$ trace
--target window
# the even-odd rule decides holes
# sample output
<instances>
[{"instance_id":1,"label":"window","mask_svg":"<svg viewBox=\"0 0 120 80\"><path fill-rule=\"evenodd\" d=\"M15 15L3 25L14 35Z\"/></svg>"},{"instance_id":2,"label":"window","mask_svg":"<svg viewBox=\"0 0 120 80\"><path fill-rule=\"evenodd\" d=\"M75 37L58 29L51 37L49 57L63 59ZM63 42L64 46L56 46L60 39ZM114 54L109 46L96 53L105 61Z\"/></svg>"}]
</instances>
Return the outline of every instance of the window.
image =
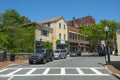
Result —
<instances>
[{"instance_id":1,"label":"window","mask_svg":"<svg viewBox=\"0 0 120 80\"><path fill-rule=\"evenodd\" d=\"M80 35L78 35L78 40L80 40Z\"/></svg>"},{"instance_id":2,"label":"window","mask_svg":"<svg viewBox=\"0 0 120 80\"><path fill-rule=\"evenodd\" d=\"M64 40L66 40L66 34L64 34Z\"/></svg>"},{"instance_id":3,"label":"window","mask_svg":"<svg viewBox=\"0 0 120 80\"><path fill-rule=\"evenodd\" d=\"M41 30L41 35L45 36L49 36L49 31L45 30Z\"/></svg>"},{"instance_id":4,"label":"window","mask_svg":"<svg viewBox=\"0 0 120 80\"><path fill-rule=\"evenodd\" d=\"M42 25L45 25L43 26L50 27L50 23L46 23Z\"/></svg>"},{"instance_id":5,"label":"window","mask_svg":"<svg viewBox=\"0 0 120 80\"><path fill-rule=\"evenodd\" d=\"M66 27L64 24L64 29L65 31Z\"/></svg>"},{"instance_id":6,"label":"window","mask_svg":"<svg viewBox=\"0 0 120 80\"><path fill-rule=\"evenodd\" d=\"M61 39L61 33L59 33L59 39Z\"/></svg>"},{"instance_id":7,"label":"window","mask_svg":"<svg viewBox=\"0 0 120 80\"><path fill-rule=\"evenodd\" d=\"M59 28L61 28L61 23L59 23Z\"/></svg>"}]
</instances>

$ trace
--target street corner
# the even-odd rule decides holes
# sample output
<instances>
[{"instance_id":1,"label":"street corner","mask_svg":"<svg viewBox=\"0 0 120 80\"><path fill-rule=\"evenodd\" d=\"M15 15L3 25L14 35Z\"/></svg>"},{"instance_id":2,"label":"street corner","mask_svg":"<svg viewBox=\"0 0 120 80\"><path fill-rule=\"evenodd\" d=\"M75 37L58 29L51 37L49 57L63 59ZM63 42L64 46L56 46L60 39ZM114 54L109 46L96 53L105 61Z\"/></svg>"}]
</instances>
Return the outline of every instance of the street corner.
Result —
<instances>
[{"instance_id":1,"label":"street corner","mask_svg":"<svg viewBox=\"0 0 120 80\"><path fill-rule=\"evenodd\" d=\"M5 68L15 66L24 64L28 62L28 60L17 60L15 61L10 61L0 62L0 68Z\"/></svg>"},{"instance_id":2,"label":"street corner","mask_svg":"<svg viewBox=\"0 0 120 80\"><path fill-rule=\"evenodd\" d=\"M120 79L120 70L119 70L116 68L111 64L110 65L106 65L107 70L113 75Z\"/></svg>"}]
</instances>

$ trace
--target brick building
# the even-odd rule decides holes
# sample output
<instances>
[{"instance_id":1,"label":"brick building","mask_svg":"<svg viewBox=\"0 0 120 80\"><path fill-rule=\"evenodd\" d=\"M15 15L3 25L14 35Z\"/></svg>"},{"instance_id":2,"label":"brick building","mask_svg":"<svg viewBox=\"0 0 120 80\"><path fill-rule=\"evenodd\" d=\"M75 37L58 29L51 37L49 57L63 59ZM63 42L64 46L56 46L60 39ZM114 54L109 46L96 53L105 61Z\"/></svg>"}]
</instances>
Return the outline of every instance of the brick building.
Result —
<instances>
[{"instance_id":1,"label":"brick building","mask_svg":"<svg viewBox=\"0 0 120 80\"><path fill-rule=\"evenodd\" d=\"M70 26L78 28L83 26L87 26L93 24L95 24L95 19L91 16L86 16L86 17L75 19L75 17L73 17L73 20L67 22L68 24L68 26Z\"/></svg>"},{"instance_id":2,"label":"brick building","mask_svg":"<svg viewBox=\"0 0 120 80\"><path fill-rule=\"evenodd\" d=\"M87 26L93 24L95 24L95 21L93 17L91 16L86 16L86 17L75 19L75 17L73 17L73 20L67 22L68 28L68 35L69 47L69 51L74 51L81 50L83 52L89 51L90 45L90 43L89 43L87 35L80 34L78 31L78 27L79 28L83 26Z\"/></svg>"}]
</instances>

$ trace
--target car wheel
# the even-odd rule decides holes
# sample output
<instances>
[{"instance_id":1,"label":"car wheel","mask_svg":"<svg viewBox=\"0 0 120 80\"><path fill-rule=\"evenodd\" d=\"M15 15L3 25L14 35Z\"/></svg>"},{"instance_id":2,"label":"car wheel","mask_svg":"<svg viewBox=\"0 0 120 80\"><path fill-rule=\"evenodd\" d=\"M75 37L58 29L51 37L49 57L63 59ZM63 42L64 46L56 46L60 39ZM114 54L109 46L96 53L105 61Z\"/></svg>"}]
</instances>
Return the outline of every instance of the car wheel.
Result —
<instances>
[{"instance_id":1,"label":"car wheel","mask_svg":"<svg viewBox=\"0 0 120 80\"><path fill-rule=\"evenodd\" d=\"M42 63L45 64L46 64L46 60L47 59L43 58Z\"/></svg>"},{"instance_id":2,"label":"car wheel","mask_svg":"<svg viewBox=\"0 0 120 80\"><path fill-rule=\"evenodd\" d=\"M52 57L51 60L52 61L55 59Z\"/></svg>"},{"instance_id":3,"label":"car wheel","mask_svg":"<svg viewBox=\"0 0 120 80\"><path fill-rule=\"evenodd\" d=\"M33 64L33 62L31 61L29 61L29 64Z\"/></svg>"}]
</instances>

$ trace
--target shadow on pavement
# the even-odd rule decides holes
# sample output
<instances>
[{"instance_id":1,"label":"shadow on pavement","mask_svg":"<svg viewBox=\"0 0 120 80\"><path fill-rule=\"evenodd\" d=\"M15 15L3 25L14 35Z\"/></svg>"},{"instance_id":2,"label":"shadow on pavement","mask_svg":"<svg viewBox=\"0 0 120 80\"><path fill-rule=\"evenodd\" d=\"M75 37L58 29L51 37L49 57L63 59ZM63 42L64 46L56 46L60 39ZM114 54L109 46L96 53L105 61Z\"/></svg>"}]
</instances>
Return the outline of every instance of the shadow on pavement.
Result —
<instances>
[{"instance_id":1,"label":"shadow on pavement","mask_svg":"<svg viewBox=\"0 0 120 80\"><path fill-rule=\"evenodd\" d=\"M116 69L120 71L120 61L111 61L112 66L116 68Z\"/></svg>"}]
</instances>

